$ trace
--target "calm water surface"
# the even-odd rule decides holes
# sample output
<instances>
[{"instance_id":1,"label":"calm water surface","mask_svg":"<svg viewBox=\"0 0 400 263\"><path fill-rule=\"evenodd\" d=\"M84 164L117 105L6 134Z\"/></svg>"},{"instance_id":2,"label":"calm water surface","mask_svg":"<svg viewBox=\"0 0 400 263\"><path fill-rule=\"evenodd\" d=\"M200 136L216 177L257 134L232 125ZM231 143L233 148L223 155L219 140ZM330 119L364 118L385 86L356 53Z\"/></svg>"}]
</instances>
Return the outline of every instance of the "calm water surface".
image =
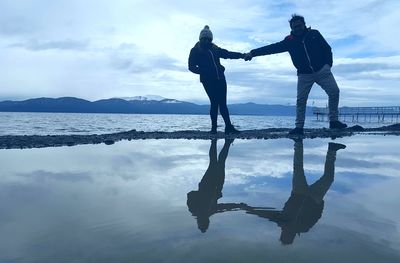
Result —
<instances>
[{"instance_id":1,"label":"calm water surface","mask_svg":"<svg viewBox=\"0 0 400 263\"><path fill-rule=\"evenodd\" d=\"M329 139L310 139L295 142L290 139L217 141L195 140L158 140L122 141L110 146L97 145L21 150L0 150L0 262L400 262L400 212L399 208L400 166L398 159L400 142L397 136L364 136L360 135L333 141L346 145L346 149L339 149L341 145L329 145Z\"/></svg>"}]
</instances>

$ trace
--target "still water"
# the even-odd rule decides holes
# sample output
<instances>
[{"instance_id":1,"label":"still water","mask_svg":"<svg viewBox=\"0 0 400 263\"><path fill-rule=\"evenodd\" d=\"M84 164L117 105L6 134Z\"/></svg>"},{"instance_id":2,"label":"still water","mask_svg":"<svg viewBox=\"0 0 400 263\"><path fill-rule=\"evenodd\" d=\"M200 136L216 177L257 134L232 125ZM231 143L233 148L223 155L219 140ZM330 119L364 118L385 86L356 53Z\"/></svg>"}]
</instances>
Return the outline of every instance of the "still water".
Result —
<instances>
[{"instance_id":1,"label":"still water","mask_svg":"<svg viewBox=\"0 0 400 263\"><path fill-rule=\"evenodd\" d=\"M400 166L398 159L400 142L397 136L358 136L334 140L324 139L308 139L295 142L291 139L218 141L196 140L158 140L122 141L110 146L98 145L19 150L0 150L0 262L400 262L400 212L399 208Z\"/></svg>"}]
</instances>

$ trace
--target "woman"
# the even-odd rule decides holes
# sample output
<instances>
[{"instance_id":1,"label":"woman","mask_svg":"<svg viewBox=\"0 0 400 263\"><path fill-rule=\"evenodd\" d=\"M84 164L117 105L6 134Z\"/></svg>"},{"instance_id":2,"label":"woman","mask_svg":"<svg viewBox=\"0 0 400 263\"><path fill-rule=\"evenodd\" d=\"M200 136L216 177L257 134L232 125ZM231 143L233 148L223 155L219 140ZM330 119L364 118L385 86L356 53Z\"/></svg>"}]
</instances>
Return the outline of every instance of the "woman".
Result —
<instances>
[{"instance_id":1,"label":"woman","mask_svg":"<svg viewBox=\"0 0 400 263\"><path fill-rule=\"evenodd\" d=\"M212 134L217 133L217 126L218 108L225 122L225 134L236 134L240 132L231 124L229 113L227 106L227 85L224 73L225 69L220 63L220 58L227 58L234 59L245 58L245 54L236 52L231 52L225 49L220 48L212 43L213 35L207 24L200 33L199 40L191 50L189 56L188 67L191 72L200 75L200 81L203 85L206 92L210 100L211 107L210 108L210 114L212 126L211 131Z\"/></svg>"}]
</instances>

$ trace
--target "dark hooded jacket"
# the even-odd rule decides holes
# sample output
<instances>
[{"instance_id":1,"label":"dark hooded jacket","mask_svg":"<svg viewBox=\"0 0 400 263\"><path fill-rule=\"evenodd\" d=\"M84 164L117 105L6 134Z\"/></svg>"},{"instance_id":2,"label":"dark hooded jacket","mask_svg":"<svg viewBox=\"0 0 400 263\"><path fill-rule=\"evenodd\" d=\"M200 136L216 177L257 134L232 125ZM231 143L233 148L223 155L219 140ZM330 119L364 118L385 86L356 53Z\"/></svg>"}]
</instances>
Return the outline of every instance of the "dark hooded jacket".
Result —
<instances>
[{"instance_id":1,"label":"dark hooded jacket","mask_svg":"<svg viewBox=\"0 0 400 263\"><path fill-rule=\"evenodd\" d=\"M225 79L224 73L225 69L220 62L220 58L238 59L243 57L243 54L238 52L232 52L225 49L220 48L214 44L211 44L211 47L208 49L203 49L198 41L195 46L191 49L188 61L188 69L192 72L200 75L200 81L203 82L209 80Z\"/></svg>"},{"instance_id":2,"label":"dark hooded jacket","mask_svg":"<svg viewBox=\"0 0 400 263\"><path fill-rule=\"evenodd\" d=\"M321 218L324 206L324 200L320 203L316 202L310 195L296 194L292 194L286 203L283 209L282 214L283 220L277 223L280 227L288 226L294 233L304 233L309 231L318 221Z\"/></svg>"},{"instance_id":3,"label":"dark hooded jacket","mask_svg":"<svg viewBox=\"0 0 400 263\"><path fill-rule=\"evenodd\" d=\"M259 56L280 53L285 52L289 52L293 63L297 70L297 74L310 74L319 71L325 64L332 66L333 63L331 47L330 46L319 32L320 31L309 28L306 28L304 34L300 36L293 35L292 33L283 40L279 42L262 47L251 51L252 56Z\"/></svg>"}]
</instances>

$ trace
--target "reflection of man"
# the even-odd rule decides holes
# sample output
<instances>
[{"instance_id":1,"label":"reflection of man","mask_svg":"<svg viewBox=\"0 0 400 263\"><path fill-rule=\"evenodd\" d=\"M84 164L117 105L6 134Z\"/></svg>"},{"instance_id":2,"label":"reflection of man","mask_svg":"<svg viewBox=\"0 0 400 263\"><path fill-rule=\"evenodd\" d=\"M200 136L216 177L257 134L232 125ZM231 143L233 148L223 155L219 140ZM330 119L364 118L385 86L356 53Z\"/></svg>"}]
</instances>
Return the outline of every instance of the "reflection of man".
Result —
<instances>
[{"instance_id":1,"label":"reflection of man","mask_svg":"<svg viewBox=\"0 0 400 263\"><path fill-rule=\"evenodd\" d=\"M204 233L208 229L209 223L209 217L216 213L228 211L237 210L245 206L245 204L227 203L218 203L218 199L222 197L222 190L225 178L225 164L229 149L234 139L226 139L217 160L217 139L212 139L209 154L209 166L198 186L198 190L189 192L187 195L187 205L189 210L197 219L198 228Z\"/></svg>"},{"instance_id":2,"label":"reflection of man","mask_svg":"<svg viewBox=\"0 0 400 263\"><path fill-rule=\"evenodd\" d=\"M285 204L282 211L270 211L258 209L249 210L248 213L253 214L270 219L272 221L276 222L281 229L280 241L284 244L292 244L296 234L308 232L317 222L321 217L324 206L324 197L334 180L334 168L336 157L336 152L341 149L345 149L346 145L334 143L329 143L324 170L324 174L317 181L310 185L308 185L304 172L303 163L303 144L301 140L296 140L294 146L294 168L292 184L292 190L291 195Z\"/></svg>"}]
</instances>

